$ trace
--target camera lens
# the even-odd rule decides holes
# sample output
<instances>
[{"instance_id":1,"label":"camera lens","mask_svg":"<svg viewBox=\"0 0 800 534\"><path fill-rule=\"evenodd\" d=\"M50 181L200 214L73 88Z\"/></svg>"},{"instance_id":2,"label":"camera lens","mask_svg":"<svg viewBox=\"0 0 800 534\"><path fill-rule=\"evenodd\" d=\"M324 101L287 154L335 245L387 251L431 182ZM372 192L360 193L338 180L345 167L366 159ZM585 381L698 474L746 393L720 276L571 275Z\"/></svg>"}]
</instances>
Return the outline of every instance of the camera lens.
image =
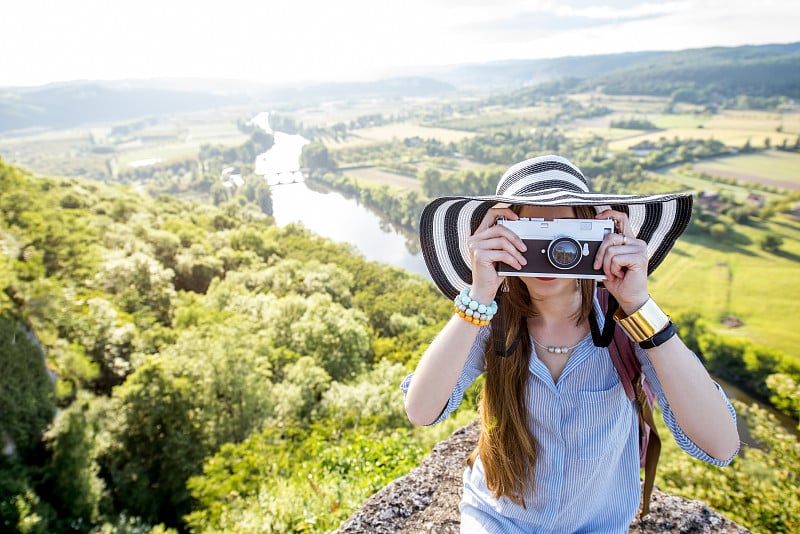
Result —
<instances>
[{"instance_id":1,"label":"camera lens","mask_svg":"<svg viewBox=\"0 0 800 534\"><path fill-rule=\"evenodd\" d=\"M578 241L570 237L559 237L550 242L547 251L547 255L548 259L553 266L559 269L570 269L578 265L582 257L581 245Z\"/></svg>"}]
</instances>

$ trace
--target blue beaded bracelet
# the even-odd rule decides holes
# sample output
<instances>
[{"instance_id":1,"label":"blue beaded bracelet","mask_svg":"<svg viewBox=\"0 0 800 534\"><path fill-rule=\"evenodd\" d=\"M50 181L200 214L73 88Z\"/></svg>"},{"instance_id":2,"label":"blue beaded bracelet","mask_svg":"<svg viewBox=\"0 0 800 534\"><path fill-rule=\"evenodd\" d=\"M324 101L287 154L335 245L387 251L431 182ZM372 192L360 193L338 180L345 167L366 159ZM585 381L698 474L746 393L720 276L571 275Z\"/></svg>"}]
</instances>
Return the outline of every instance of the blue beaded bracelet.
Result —
<instances>
[{"instance_id":1,"label":"blue beaded bracelet","mask_svg":"<svg viewBox=\"0 0 800 534\"><path fill-rule=\"evenodd\" d=\"M489 322L497 312L498 307L495 301L488 305L478 303L469 296L470 287L466 287L461 292L454 300L454 308L456 313L470 323L482 326L488 325Z\"/></svg>"}]
</instances>

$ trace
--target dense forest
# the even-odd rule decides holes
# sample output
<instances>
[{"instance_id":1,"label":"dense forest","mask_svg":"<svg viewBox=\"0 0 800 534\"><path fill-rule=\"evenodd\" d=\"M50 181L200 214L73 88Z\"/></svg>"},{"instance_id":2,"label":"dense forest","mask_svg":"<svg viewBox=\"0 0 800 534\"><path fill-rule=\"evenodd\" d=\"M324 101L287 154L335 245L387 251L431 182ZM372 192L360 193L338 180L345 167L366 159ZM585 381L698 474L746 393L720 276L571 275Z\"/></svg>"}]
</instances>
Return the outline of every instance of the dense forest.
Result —
<instances>
[{"instance_id":1,"label":"dense forest","mask_svg":"<svg viewBox=\"0 0 800 534\"><path fill-rule=\"evenodd\" d=\"M181 529L214 530L233 516L220 517L220 506L255 505L266 488L281 488L274 509L260 519L278 531L307 525L335 525L361 500L415 464L423 452L405 420L398 385L409 363L449 310L427 281L396 269L367 262L343 246L327 242L296 226L278 229L259 208L242 197L219 206L183 203L162 195L152 201L132 191L65 179L34 178L0 161L0 242L3 246L0 299L3 367L0 396L5 453L0 459L0 522L7 528L33 532L89 531L104 524L122 531L160 524ZM218 470L241 469L243 479L219 477ZM235 450L235 466L224 466ZM235 488L238 498L230 501L229 490Z\"/></svg>"}]
</instances>

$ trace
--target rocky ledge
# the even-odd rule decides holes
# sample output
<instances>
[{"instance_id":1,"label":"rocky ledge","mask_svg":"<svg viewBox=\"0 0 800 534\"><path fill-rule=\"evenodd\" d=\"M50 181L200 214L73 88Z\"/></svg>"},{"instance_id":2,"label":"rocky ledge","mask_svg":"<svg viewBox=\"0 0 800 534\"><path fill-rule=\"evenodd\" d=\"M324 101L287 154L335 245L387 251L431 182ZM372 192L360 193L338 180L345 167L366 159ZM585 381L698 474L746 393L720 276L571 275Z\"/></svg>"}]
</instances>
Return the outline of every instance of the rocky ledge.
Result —
<instances>
[{"instance_id":1,"label":"rocky ledge","mask_svg":"<svg viewBox=\"0 0 800 534\"><path fill-rule=\"evenodd\" d=\"M459 530L459 517L458 504L460 500L462 487L461 477L466 459L477 443L479 428L476 422L456 431L446 440L436 445L430 454L421 465L402 477L392 482L370 498L367 502L339 527L337 534L369 533L374 534L407 533L457 534ZM630 526L630 533L748 533L749 531L723 517L703 503L663 493L656 488L653 493L650 514L642 520L636 519Z\"/></svg>"}]
</instances>

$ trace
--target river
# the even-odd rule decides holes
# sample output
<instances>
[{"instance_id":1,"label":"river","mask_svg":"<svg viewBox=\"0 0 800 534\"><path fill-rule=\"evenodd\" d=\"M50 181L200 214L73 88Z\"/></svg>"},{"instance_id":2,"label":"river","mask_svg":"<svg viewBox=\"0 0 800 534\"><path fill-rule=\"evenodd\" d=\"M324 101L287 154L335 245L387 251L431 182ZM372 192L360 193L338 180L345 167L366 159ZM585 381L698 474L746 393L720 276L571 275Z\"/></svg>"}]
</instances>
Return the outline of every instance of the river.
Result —
<instances>
[{"instance_id":1,"label":"river","mask_svg":"<svg viewBox=\"0 0 800 534\"><path fill-rule=\"evenodd\" d=\"M396 228L367 207L334 191L316 185L312 186L303 180L299 160L302 147L309 141L299 135L292 135L280 132L272 132L276 142L269 151L258 156L255 163L255 173L263 176L272 186L273 215L278 226L283 227L290 223L300 223L314 233L333 240L351 244L368 260L392 265L427 277L428 273L418 246L416 235ZM259 125L263 125L263 118Z\"/></svg>"},{"instance_id":2,"label":"river","mask_svg":"<svg viewBox=\"0 0 800 534\"><path fill-rule=\"evenodd\" d=\"M261 114L253 121L274 134L275 144L267 153L257 156L255 173L261 175L272 185L273 215L278 226L282 227L290 223L299 223L318 235L355 246L367 259L399 267L411 272L429 276L417 244L416 235L397 229L375 212L357 202L334 191L310 185L303 181L299 160L302 147L309 142L301 136L271 131L266 121L268 114ZM787 430L798 436L797 422L754 399L735 386L718 380L728 395L748 404L756 403L776 416ZM750 446L754 442L740 419L739 429L742 441Z\"/></svg>"}]
</instances>

